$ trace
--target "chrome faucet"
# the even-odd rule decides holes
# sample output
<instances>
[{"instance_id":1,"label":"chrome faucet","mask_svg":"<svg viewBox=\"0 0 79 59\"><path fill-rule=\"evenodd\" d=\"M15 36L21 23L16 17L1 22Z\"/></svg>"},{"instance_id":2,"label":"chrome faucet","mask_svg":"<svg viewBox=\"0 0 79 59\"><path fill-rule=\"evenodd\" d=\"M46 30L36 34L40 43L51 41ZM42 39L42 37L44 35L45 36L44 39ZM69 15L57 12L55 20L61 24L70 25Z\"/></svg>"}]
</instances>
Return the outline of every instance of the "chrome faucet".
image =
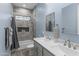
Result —
<instances>
[{"instance_id":1,"label":"chrome faucet","mask_svg":"<svg viewBox=\"0 0 79 59\"><path fill-rule=\"evenodd\" d=\"M64 46L68 45L67 44L67 41L65 39Z\"/></svg>"},{"instance_id":2,"label":"chrome faucet","mask_svg":"<svg viewBox=\"0 0 79 59\"><path fill-rule=\"evenodd\" d=\"M64 45L65 47L67 44L70 49L71 47L71 45L70 40L65 40Z\"/></svg>"},{"instance_id":3,"label":"chrome faucet","mask_svg":"<svg viewBox=\"0 0 79 59\"><path fill-rule=\"evenodd\" d=\"M71 48L71 45L70 40L67 40L68 44L68 47Z\"/></svg>"}]
</instances>

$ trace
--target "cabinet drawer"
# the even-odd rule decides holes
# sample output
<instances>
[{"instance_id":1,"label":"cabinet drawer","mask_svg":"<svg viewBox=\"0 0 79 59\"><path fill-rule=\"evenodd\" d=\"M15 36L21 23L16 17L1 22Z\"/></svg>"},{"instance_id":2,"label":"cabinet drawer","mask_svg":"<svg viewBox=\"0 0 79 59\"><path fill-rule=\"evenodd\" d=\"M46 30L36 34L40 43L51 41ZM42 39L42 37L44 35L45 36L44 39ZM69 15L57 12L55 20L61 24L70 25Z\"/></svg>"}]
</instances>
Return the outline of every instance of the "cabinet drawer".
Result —
<instances>
[{"instance_id":1,"label":"cabinet drawer","mask_svg":"<svg viewBox=\"0 0 79 59\"><path fill-rule=\"evenodd\" d=\"M42 56L42 46L38 44L38 56Z\"/></svg>"}]
</instances>

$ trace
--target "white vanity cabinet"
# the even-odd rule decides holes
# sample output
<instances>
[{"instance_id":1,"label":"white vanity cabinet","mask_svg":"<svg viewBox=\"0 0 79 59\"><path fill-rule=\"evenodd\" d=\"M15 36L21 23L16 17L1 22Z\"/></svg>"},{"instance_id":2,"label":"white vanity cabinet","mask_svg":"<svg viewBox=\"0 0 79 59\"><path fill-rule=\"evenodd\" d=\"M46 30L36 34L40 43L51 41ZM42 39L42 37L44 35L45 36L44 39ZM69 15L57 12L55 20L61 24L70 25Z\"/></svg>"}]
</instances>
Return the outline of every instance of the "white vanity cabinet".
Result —
<instances>
[{"instance_id":1,"label":"white vanity cabinet","mask_svg":"<svg viewBox=\"0 0 79 59\"><path fill-rule=\"evenodd\" d=\"M55 56L52 54L46 49L38 43L36 42L34 42L34 51L35 49L34 54L36 56Z\"/></svg>"},{"instance_id":2,"label":"white vanity cabinet","mask_svg":"<svg viewBox=\"0 0 79 59\"><path fill-rule=\"evenodd\" d=\"M79 34L79 4L74 4L76 3L72 4L71 4L63 8L62 9L62 22L65 34L66 33L75 34Z\"/></svg>"}]
</instances>

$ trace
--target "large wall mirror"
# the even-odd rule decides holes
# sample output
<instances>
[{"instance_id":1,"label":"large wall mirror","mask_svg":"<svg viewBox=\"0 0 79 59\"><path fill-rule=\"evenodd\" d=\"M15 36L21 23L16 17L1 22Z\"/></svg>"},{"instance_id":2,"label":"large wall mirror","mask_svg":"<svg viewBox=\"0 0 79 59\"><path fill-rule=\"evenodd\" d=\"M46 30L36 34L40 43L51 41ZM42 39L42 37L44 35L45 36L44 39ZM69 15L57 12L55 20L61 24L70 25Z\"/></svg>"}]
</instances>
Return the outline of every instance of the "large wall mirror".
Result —
<instances>
[{"instance_id":1,"label":"large wall mirror","mask_svg":"<svg viewBox=\"0 0 79 59\"><path fill-rule=\"evenodd\" d=\"M55 27L55 12L51 13L46 16L46 31L49 32L53 32L53 28Z\"/></svg>"},{"instance_id":2,"label":"large wall mirror","mask_svg":"<svg viewBox=\"0 0 79 59\"><path fill-rule=\"evenodd\" d=\"M64 28L63 32L67 34L79 34L79 28L78 30L79 26L78 23L79 25L79 4L76 4L74 3L69 5L68 6L63 8L62 11L62 18L63 30Z\"/></svg>"}]
</instances>

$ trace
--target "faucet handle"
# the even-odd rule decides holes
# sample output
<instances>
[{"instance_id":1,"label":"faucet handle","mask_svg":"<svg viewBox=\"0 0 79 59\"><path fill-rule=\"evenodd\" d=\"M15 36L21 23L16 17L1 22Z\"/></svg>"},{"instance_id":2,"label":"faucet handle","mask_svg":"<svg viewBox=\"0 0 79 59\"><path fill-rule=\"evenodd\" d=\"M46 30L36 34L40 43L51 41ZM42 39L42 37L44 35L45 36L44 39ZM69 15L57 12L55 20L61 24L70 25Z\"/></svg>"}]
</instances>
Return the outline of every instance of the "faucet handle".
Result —
<instances>
[{"instance_id":1,"label":"faucet handle","mask_svg":"<svg viewBox=\"0 0 79 59\"><path fill-rule=\"evenodd\" d=\"M69 42L70 44L70 40L66 40Z\"/></svg>"},{"instance_id":2,"label":"faucet handle","mask_svg":"<svg viewBox=\"0 0 79 59\"><path fill-rule=\"evenodd\" d=\"M73 46L73 49L76 50L76 46Z\"/></svg>"},{"instance_id":3,"label":"faucet handle","mask_svg":"<svg viewBox=\"0 0 79 59\"><path fill-rule=\"evenodd\" d=\"M73 44L73 48L74 50L79 49L79 45L75 44L74 46Z\"/></svg>"},{"instance_id":4,"label":"faucet handle","mask_svg":"<svg viewBox=\"0 0 79 59\"><path fill-rule=\"evenodd\" d=\"M64 46L66 46L67 42L65 39Z\"/></svg>"}]
</instances>

